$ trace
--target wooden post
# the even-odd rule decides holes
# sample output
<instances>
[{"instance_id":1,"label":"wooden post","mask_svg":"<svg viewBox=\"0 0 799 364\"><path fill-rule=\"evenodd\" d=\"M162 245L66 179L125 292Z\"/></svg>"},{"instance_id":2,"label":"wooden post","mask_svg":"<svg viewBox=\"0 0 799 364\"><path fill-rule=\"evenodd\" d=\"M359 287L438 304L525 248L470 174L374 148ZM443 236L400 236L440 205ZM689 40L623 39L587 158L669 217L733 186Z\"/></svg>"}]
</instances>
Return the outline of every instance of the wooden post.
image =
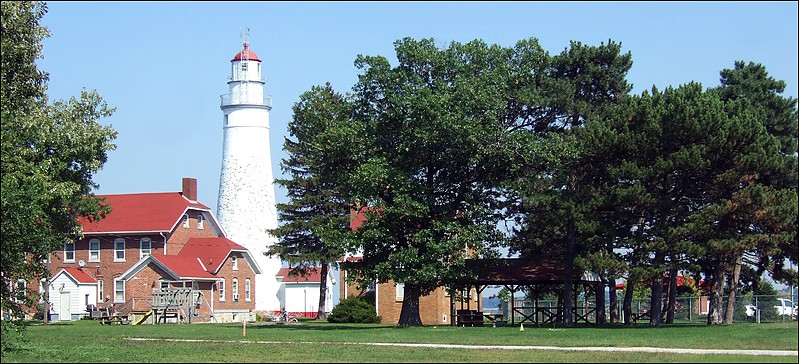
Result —
<instances>
[{"instance_id":1,"label":"wooden post","mask_svg":"<svg viewBox=\"0 0 799 364\"><path fill-rule=\"evenodd\" d=\"M243 336L246 336L246 325L247 321L246 317L243 321Z\"/></svg>"}]
</instances>

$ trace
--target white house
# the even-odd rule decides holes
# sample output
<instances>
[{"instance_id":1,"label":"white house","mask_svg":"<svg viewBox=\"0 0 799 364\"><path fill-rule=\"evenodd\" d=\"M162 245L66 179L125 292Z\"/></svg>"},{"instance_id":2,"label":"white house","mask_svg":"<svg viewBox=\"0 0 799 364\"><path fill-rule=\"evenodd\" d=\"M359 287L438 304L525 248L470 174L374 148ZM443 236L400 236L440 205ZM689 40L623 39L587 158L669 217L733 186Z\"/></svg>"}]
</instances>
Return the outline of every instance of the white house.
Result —
<instances>
[{"instance_id":1,"label":"white house","mask_svg":"<svg viewBox=\"0 0 799 364\"><path fill-rule=\"evenodd\" d=\"M290 275L291 268L281 268L277 274L276 279L279 284L279 288L277 294L281 307L294 316L309 317L315 317L318 312L319 302L321 275L321 268L313 268L309 270L307 275ZM336 281L330 269L324 278L326 283L325 312L329 313L333 307L333 297Z\"/></svg>"},{"instance_id":2,"label":"white house","mask_svg":"<svg viewBox=\"0 0 799 364\"><path fill-rule=\"evenodd\" d=\"M51 311L53 320L75 320L86 314L87 305L97 303L98 281L88 274L81 268L68 267L60 270L51 280L48 299L52 304Z\"/></svg>"}]
</instances>

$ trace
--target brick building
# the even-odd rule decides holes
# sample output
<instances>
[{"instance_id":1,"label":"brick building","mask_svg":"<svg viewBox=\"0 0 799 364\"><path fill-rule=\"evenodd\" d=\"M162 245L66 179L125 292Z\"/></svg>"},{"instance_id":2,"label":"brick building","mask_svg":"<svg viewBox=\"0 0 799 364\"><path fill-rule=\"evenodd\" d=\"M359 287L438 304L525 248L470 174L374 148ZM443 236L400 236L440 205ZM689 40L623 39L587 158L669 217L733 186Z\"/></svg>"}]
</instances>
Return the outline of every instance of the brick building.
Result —
<instances>
[{"instance_id":1,"label":"brick building","mask_svg":"<svg viewBox=\"0 0 799 364\"><path fill-rule=\"evenodd\" d=\"M45 295L51 304L50 315L53 320L75 320L85 315L87 307L128 314L135 318L147 314L156 302L157 291L169 292L185 291L187 298L177 310L174 319L197 322L222 322L249 319L254 308L255 278L261 271L248 250L227 238L208 207L197 201L197 179L184 177L181 192L146 193L102 195L113 211L99 221L80 220L83 230L81 239L71 244L64 244L63 249L53 252L48 262L52 277L62 281L51 280ZM95 290L95 294L87 293L87 285Z\"/></svg>"}]
</instances>

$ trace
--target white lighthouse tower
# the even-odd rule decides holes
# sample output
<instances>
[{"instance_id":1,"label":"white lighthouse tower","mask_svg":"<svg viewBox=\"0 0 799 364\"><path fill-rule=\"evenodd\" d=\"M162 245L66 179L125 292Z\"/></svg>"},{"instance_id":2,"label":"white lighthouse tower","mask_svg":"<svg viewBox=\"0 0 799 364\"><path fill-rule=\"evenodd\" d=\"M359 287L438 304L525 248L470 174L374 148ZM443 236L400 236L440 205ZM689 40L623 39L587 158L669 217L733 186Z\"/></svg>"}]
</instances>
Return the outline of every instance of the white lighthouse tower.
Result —
<instances>
[{"instance_id":1,"label":"white lighthouse tower","mask_svg":"<svg viewBox=\"0 0 799 364\"><path fill-rule=\"evenodd\" d=\"M228 238L248 249L263 272L256 276L254 291L255 310L276 311L280 309L277 294L279 286L275 277L281 266L280 258L263 255L267 247L277 243L277 239L265 230L278 228L269 137L269 119L271 107L271 96L264 96L264 84L262 76L261 59L249 49L249 40L245 37L243 48L231 61L231 74L228 94L221 95L221 108L223 112L223 155L220 178L217 217Z\"/></svg>"}]
</instances>

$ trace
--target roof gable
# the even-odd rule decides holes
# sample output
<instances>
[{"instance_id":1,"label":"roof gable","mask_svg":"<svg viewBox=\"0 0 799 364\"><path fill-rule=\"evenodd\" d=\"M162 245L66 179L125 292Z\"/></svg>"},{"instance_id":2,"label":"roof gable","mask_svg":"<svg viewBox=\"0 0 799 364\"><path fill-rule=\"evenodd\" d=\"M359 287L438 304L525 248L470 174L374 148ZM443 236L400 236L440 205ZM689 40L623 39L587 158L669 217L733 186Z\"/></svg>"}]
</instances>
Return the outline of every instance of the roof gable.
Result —
<instances>
[{"instance_id":1,"label":"roof gable","mask_svg":"<svg viewBox=\"0 0 799 364\"><path fill-rule=\"evenodd\" d=\"M66 267L68 268L63 268L50 280L55 280L59 275L64 274L68 276L72 280L78 284L93 284L97 282L95 279L81 269L80 268Z\"/></svg>"},{"instance_id":2,"label":"roof gable","mask_svg":"<svg viewBox=\"0 0 799 364\"><path fill-rule=\"evenodd\" d=\"M82 217L77 220L82 226L84 234L120 233L133 232L164 232L171 231L181 220L185 212L190 209L209 210L207 206L197 202L190 201L179 192L121 194L111 195L97 195L105 199L104 204L110 204L112 211L104 218L97 221L91 221Z\"/></svg>"},{"instance_id":3,"label":"roof gable","mask_svg":"<svg viewBox=\"0 0 799 364\"><path fill-rule=\"evenodd\" d=\"M224 237L218 237L214 238L190 238L186 243L178 254L178 256L198 259L207 271L216 274L229 256L234 252L242 253L244 258L256 274L261 272L260 268L254 260L247 249L240 245Z\"/></svg>"}]
</instances>

